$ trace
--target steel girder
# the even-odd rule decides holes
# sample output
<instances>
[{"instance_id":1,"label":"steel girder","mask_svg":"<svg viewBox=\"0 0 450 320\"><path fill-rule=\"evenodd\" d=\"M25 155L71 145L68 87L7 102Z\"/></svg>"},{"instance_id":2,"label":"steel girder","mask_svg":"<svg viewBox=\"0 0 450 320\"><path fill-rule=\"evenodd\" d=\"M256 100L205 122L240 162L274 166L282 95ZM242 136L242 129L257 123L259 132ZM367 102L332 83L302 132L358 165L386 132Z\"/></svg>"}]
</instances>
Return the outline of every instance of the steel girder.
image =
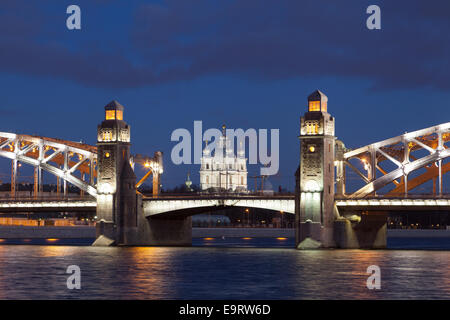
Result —
<instances>
[{"instance_id":1,"label":"steel girder","mask_svg":"<svg viewBox=\"0 0 450 320\"><path fill-rule=\"evenodd\" d=\"M16 134L12 133L0 132L0 156L5 157L14 161L24 163L46 171L74 185L94 197L96 197L97 193L95 181L97 174L96 166L97 162L97 147L81 143L53 138ZM153 175L153 195L159 195L160 191L160 176L163 172L163 167L162 152L157 151L153 157L138 155L132 157L133 170L134 168L134 163L139 163L150 170L137 184L137 188L151 175ZM73 175L76 171L80 172L82 177L87 173L90 178L88 182ZM53 153L47 155L48 151ZM76 155L78 159L74 161ZM15 175L16 169L13 174Z\"/></svg>"},{"instance_id":2,"label":"steel girder","mask_svg":"<svg viewBox=\"0 0 450 320\"><path fill-rule=\"evenodd\" d=\"M97 157L96 148L91 146L80 143L49 138L26 135L21 135L12 133L0 132L0 156L16 161L34 166L53 174L95 197L97 196L97 192L94 179L96 174L95 165L97 161ZM82 176L87 173L90 177L89 181L84 181L73 174L78 170Z\"/></svg>"},{"instance_id":3,"label":"steel girder","mask_svg":"<svg viewBox=\"0 0 450 320\"><path fill-rule=\"evenodd\" d=\"M445 146L445 142L450 141L450 122L409 133L408 133L353 150L344 153L344 162L361 177L365 180L366 185L352 194L348 195L349 198L363 198L392 182L396 182L398 192L399 186L403 187L406 195L409 189L408 185L408 175L415 170L432 165L437 164L438 170L431 170L437 174L439 181L439 191L442 195L442 174L446 167L442 164L442 160L450 156L450 150ZM353 158L359 158L364 164L367 171L367 177L348 161ZM389 172L385 172L378 164L383 161L391 161L397 168ZM410 153L421 149L426 150L429 154L418 159L411 156ZM424 181L428 176L428 179L435 177L429 171L417 180ZM384 174L377 178L377 169ZM399 184L396 180L402 177L402 182ZM417 181L413 186L417 186Z\"/></svg>"}]
</instances>

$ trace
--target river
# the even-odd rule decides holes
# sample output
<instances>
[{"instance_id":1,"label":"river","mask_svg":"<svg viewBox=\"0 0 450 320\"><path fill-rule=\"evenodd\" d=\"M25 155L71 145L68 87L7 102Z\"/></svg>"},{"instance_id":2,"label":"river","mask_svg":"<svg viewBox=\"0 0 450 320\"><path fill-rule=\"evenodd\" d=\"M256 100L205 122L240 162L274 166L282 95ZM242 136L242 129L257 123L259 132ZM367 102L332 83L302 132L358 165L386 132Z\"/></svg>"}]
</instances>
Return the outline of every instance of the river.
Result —
<instances>
[{"instance_id":1,"label":"river","mask_svg":"<svg viewBox=\"0 0 450 320\"><path fill-rule=\"evenodd\" d=\"M226 240L194 239L193 247L179 248L155 247L102 248L86 246L46 245L0 245L0 299L412 299L450 299L450 242L446 239L435 239L433 245L420 239L390 241L388 250L334 250L300 251L289 248L293 239L236 239L226 244ZM81 290L68 290L66 283L68 276L65 271L69 265L79 265L81 272ZM381 272L381 290L370 290L366 289L367 269L371 265L379 265ZM435 250L396 250L406 244L411 245L415 240L416 246Z\"/></svg>"}]
</instances>

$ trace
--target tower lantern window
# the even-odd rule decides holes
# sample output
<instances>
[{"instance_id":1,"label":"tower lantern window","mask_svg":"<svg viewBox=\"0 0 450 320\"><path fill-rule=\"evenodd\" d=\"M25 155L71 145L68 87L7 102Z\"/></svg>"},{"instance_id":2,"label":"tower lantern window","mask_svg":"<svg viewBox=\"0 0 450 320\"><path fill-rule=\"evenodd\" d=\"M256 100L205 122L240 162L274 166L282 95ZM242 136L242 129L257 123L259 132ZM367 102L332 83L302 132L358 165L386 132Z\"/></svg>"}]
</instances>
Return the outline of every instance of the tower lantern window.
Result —
<instances>
[{"instance_id":1,"label":"tower lantern window","mask_svg":"<svg viewBox=\"0 0 450 320\"><path fill-rule=\"evenodd\" d=\"M327 101L309 101L309 110L310 112L314 111L318 111L327 112Z\"/></svg>"},{"instance_id":2,"label":"tower lantern window","mask_svg":"<svg viewBox=\"0 0 450 320\"><path fill-rule=\"evenodd\" d=\"M105 117L106 120L115 120L116 116L116 110L106 110Z\"/></svg>"},{"instance_id":3,"label":"tower lantern window","mask_svg":"<svg viewBox=\"0 0 450 320\"><path fill-rule=\"evenodd\" d=\"M318 90L317 90L308 96L308 108L309 112L327 112L327 103L328 99L325 94Z\"/></svg>"},{"instance_id":4,"label":"tower lantern window","mask_svg":"<svg viewBox=\"0 0 450 320\"><path fill-rule=\"evenodd\" d=\"M320 101L309 101L309 110L310 112L315 111L320 111Z\"/></svg>"},{"instance_id":5,"label":"tower lantern window","mask_svg":"<svg viewBox=\"0 0 450 320\"><path fill-rule=\"evenodd\" d=\"M105 119L108 120L123 120L123 111L121 110L106 110L105 113Z\"/></svg>"}]
</instances>

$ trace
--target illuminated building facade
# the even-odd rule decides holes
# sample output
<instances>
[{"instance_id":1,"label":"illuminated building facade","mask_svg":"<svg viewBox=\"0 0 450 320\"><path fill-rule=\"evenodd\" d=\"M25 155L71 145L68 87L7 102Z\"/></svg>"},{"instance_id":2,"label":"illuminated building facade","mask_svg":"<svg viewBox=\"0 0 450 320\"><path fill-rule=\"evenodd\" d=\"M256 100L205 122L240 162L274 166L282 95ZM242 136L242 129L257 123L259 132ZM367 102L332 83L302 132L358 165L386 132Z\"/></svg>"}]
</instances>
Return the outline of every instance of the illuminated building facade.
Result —
<instances>
[{"instance_id":1,"label":"illuminated building facade","mask_svg":"<svg viewBox=\"0 0 450 320\"><path fill-rule=\"evenodd\" d=\"M245 152L241 146L239 147L238 156L235 155L234 148L231 140L226 135L225 126L223 126L223 132L217 144L214 155L211 154L211 150L207 145L203 151L203 155L201 159L200 178L200 190L224 190L234 192L247 192L247 167L245 155Z\"/></svg>"}]
</instances>

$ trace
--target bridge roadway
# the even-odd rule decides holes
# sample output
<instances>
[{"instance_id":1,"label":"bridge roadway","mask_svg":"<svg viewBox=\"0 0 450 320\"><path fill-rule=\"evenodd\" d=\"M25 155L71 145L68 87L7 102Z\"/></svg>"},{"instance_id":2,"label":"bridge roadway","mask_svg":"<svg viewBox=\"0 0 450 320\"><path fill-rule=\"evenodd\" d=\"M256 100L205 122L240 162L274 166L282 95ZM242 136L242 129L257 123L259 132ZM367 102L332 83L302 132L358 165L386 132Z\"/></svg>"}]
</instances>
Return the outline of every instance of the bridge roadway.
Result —
<instances>
[{"instance_id":1,"label":"bridge roadway","mask_svg":"<svg viewBox=\"0 0 450 320\"><path fill-rule=\"evenodd\" d=\"M0 213L27 212L87 212L91 211L95 213L97 204L95 199L91 197L87 197L81 198L82 197L70 198L55 198L46 197L37 199L31 198L0 198Z\"/></svg>"},{"instance_id":2,"label":"bridge roadway","mask_svg":"<svg viewBox=\"0 0 450 320\"><path fill-rule=\"evenodd\" d=\"M258 208L293 214L295 213L295 201L293 195L218 195L187 195L173 196L143 197L144 213L146 217L170 214L187 216L207 212L219 210L228 207ZM390 196L380 195L361 199L336 198L336 204L340 212L349 211L450 211L450 195L437 196L433 195L410 195L406 198L402 196ZM0 198L0 213L29 212L90 212L95 212L97 203L93 197L55 198L46 197L37 199L31 198Z\"/></svg>"}]
</instances>

